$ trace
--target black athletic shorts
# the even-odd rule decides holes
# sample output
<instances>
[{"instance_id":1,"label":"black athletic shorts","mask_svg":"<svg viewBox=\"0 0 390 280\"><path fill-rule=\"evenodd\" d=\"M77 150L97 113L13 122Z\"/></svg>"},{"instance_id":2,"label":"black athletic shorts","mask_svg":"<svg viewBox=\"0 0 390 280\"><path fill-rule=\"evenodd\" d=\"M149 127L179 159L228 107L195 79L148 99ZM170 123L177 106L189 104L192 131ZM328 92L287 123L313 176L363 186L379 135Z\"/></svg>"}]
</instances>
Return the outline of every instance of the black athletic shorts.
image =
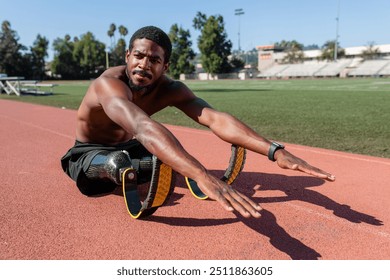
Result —
<instances>
[{"instance_id":1,"label":"black athletic shorts","mask_svg":"<svg viewBox=\"0 0 390 280\"><path fill-rule=\"evenodd\" d=\"M67 152L61 159L61 164L62 168L67 175L76 182L77 186L82 193L86 195L94 195L111 192L118 186L115 183L108 179L91 180L85 175L90 165L93 158L99 153L103 151L112 151L125 150L129 152L131 158L140 158L144 155L150 153L136 140L134 139L127 142L112 146L108 146L99 144L83 143L76 140L74 146L70 149Z\"/></svg>"}]
</instances>

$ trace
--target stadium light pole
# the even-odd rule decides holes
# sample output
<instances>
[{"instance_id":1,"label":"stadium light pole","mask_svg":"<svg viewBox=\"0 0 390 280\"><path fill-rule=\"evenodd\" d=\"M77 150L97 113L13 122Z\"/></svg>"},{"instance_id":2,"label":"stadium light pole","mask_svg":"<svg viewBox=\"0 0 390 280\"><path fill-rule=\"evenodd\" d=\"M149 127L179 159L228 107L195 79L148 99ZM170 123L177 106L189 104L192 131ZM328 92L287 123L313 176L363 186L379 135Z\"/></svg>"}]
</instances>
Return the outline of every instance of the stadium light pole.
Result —
<instances>
[{"instance_id":1,"label":"stadium light pole","mask_svg":"<svg viewBox=\"0 0 390 280\"><path fill-rule=\"evenodd\" d=\"M235 9L235 15L238 16L238 48L239 52L241 51L240 42L240 16L244 14L244 12L242 8L238 9Z\"/></svg>"},{"instance_id":2,"label":"stadium light pole","mask_svg":"<svg viewBox=\"0 0 390 280\"><path fill-rule=\"evenodd\" d=\"M334 51L334 60L336 63L337 59L338 46L339 30L339 21L340 5L340 0L338 2L338 7L336 21L336 35Z\"/></svg>"}]
</instances>

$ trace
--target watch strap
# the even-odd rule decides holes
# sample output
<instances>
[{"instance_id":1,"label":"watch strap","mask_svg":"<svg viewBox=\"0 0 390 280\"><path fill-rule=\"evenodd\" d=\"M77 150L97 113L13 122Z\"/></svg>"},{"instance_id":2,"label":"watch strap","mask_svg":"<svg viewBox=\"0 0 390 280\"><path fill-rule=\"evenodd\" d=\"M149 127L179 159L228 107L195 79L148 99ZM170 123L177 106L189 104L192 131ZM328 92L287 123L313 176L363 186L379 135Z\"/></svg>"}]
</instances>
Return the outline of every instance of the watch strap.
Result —
<instances>
[{"instance_id":1,"label":"watch strap","mask_svg":"<svg viewBox=\"0 0 390 280\"><path fill-rule=\"evenodd\" d=\"M280 149L284 149L284 145L281 144L276 142L272 142L270 148L268 152L268 159L275 162L277 160L274 157L276 151Z\"/></svg>"}]
</instances>

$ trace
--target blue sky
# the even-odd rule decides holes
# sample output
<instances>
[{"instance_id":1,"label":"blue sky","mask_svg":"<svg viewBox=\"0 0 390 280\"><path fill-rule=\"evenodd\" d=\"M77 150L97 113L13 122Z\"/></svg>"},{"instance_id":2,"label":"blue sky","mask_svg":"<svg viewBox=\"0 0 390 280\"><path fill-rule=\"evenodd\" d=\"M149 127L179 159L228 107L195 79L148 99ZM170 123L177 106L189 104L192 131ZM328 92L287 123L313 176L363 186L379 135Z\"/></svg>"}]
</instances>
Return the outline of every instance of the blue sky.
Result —
<instances>
[{"instance_id":1,"label":"blue sky","mask_svg":"<svg viewBox=\"0 0 390 280\"><path fill-rule=\"evenodd\" d=\"M63 1L53 0L37 0L33 1L11 0L0 0L0 21L7 20L11 22L11 28L17 32L20 38L20 44L30 47L39 33L49 40L51 50L51 43L58 37L63 38L67 33L72 37L81 35L89 31L93 33L98 40L108 45L110 41L107 33L110 23L127 26L130 35L140 27L147 25L156 25L168 32L172 24L177 24L190 31L194 50L197 51L196 43L199 32L192 27L192 21L198 11L208 15L223 15L226 31L233 44L233 49L238 49L238 32L240 23L240 41L241 49L248 50L260 45L270 44L284 40L296 40L305 45L315 44L322 46L327 40L334 40L336 36L336 20L339 2L340 3L339 30L339 40L341 47L365 46L372 42L376 44L390 44L390 0L373 0L369 1L357 0L303 0L299 1L289 0L191 0L151 0L147 1L117 0L106 1L72 0ZM245 14L240 17L234 15L234 9L242 8Z\"/></svg>"}]
</instances>

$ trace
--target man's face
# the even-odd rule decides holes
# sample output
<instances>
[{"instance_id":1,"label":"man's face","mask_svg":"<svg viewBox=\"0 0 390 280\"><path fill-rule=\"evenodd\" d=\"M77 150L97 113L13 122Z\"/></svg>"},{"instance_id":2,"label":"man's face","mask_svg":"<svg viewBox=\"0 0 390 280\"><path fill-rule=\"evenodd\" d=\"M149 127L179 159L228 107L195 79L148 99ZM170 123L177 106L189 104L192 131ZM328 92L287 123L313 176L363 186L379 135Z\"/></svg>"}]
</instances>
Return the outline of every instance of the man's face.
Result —
<instances>
[{"instance_id":1,"label":"man's face","mask_svg":"<svg viewBox=\"0 0 390 280\"><path fill-rule=\"evenodd\" d=\"M167 71L168 67L168 63L164 62L164 49L154 42L150 40L144 38L142 39L136 39L133 44L133 47L131 51L128 50L126 54L127 72L128 72L129 82L131 89L138 91L149 88L152 85Z\"/></svg>"}]
</instances>

